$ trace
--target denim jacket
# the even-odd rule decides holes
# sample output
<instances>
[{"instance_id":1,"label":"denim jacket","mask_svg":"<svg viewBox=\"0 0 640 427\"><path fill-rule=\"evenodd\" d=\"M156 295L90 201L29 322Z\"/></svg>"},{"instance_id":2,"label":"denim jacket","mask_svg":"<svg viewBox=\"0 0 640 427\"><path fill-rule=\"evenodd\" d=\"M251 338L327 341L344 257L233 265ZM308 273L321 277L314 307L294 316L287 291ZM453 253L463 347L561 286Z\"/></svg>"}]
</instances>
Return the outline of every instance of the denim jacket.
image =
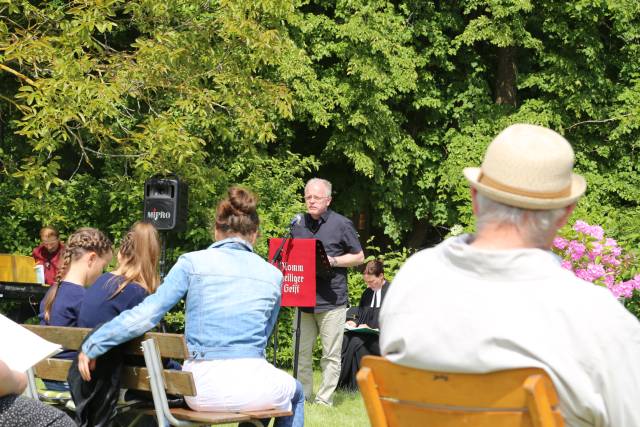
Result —
<instances>
[{"instance_id":1,"label":"denim jacket","mask_svg":"<svg viewBox=\"0 0 640 427\"><path fill-rule=\"evenodd\" d=\"M158 323L165 313L186 296L186 321L185 336L191 359L202 360L241 358L263 358L266 344L276 321L280 305L282 273L253 252L251 245L239 238L230 238L214 243L207 249L182 255L156 291L133 309L125 311L95 332L82 346L82 350L89 358L94 359L119 344L141 335Z\"/></svg>"}]
</instances>

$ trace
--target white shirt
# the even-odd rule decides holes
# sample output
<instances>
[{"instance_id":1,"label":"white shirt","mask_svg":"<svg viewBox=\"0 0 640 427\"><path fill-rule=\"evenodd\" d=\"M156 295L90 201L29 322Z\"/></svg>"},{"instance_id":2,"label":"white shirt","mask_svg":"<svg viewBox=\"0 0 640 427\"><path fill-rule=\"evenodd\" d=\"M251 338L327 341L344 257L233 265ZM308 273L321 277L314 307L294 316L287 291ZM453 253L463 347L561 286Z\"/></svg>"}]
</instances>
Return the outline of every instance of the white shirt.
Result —
<instances>
[{"instance_id":1,"label":"white shirt","mask_svg":"<svg viewBox=\"0 0 640 427\"><path fill-rule=\"evenodd\" d=\"M467 245L467 235L447 240L434 248L419 252L410 258L397 274L388 292L380 316L380 343L382 354L392 361L407 366L441 371L481 373L520 367L541 367L550 374L560 398L560 409L568 426L640 427L640 323L604 288L582 281L560 266L556 257L550 252L538 249L496 250L480 250Z\"/></svg>"},{"instance_id":2,"label":"white shirt","mask_svg":"<svg viewBox=\"0 0 640 427\"><path fill-rule=\"evenodd\" d=\"M376 290L374 290L374 294L371 302L370 307L375 308L380 308L381 304L382 296L382 289L380 288Z\"/></svg>"}]
</instances>

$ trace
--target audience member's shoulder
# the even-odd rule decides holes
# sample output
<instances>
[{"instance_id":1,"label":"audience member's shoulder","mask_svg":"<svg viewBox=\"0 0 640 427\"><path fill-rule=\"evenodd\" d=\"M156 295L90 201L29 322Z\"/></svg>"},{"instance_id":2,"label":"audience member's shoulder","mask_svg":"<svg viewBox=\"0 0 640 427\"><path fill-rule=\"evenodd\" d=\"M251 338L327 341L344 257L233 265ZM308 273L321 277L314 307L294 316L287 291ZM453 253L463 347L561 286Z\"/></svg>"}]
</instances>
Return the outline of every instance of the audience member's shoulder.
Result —
<instances>
[{"instance_id":1,"label":"audience member's shoulder","mask_svg":"<svg viewBox=\"0 0 640 427\"><path fill-rule=\"evenodd\" d=\"M402 268L407 268L411 269L416 268L420 269L425 267L425 263L427 263L435 260L441 256L441 244L428 248L422 249L411 255L403 265Z\"/></svg>"},{"instance_id":2,"label":"audience member's shoulder","mask_svg":"<svg viewBox=\"0 0 640 427\"><path fill-rule=\"evenodd\" d=\"M585 313L589 313L589 317L596 322L609 324L613 322L633 320L633 323L638 323L623 305L612 293L608 288L585 281L575 276L572 272L562 269L562 282L556 282L556 286L554 290L557 299L563 299L573 306L578 306L584 309Z\"/></svg>"},{"instance_id":3,"label":"audience member's shoulder","mask_svg":"<svg viewBox=\"0 0 640 427\"><path fill-rule=\"evenodd\" d=\"M426 277L426 275L432 273L434 269L439 267L442 263L438 258L440 255L440 248L437 246L430 248L421 250L410 256L401 267L394 278L392 284L389 289L389 292L399 295L407 292L411 293L415 287L420 287L423 281L418 279Z\"/></svg>"},{"instance_id":4,"label":"audience member's shoulder","mask_svg":"<svg viewBox=\"0 0 640 427\"><path fill-rule=\"evenodd\" d=\"M273 279L279 282L283 279L283 275L282 271L273 265L263 260L266 268L270 275Z\"/></svg>"},{"instance_id":5,"label":"audience member's shoulder","mask_svg":"<svg viewBox=\"0 0 640 427\"><path fill-rule=\"evenodd\" d=\"M60 283L58 292L73 293L73 294L80 293L84 293L86 289L85 287L71 282L65 281L61 281Z\"/></svg>"},{"instance_id":6,"label":"audience member's shoulder","mask_svg":"<svg viewBox=\"0 0 640 427\"><path fill-rule=\"evenodd\" d=\"M599 300L604 298L607 299L611 299L615 300L610 290L602 286L599 286L584 280L578 277L571 271L558 266L558 270L556 273L558 278L565 288L570 292L580 296L592 298Z\"/></svg>"},{"instance_id":7,"label":"audience member's shoulder","mask_svg":"<svg viewBox=\"0 0 640 427\"><path fill-rule=\"evenodd\" d=\"M180 255L177 261L188 264L197 264L200 262L208 260L213 256L212 252L209 249L209 247L202 249L197 251L187 252Z\"/></svg>"},{"instance_id":8,"label":"audience member's shoulder","mask_svg":"<svg viewBox=\"0 0 640 427\"><path fill-rule=\"evenodd\" d=\"M113 274L109 272L105 272L99 276L91 287L109 282L114 276Z\"/></svg>"}]
</instances>

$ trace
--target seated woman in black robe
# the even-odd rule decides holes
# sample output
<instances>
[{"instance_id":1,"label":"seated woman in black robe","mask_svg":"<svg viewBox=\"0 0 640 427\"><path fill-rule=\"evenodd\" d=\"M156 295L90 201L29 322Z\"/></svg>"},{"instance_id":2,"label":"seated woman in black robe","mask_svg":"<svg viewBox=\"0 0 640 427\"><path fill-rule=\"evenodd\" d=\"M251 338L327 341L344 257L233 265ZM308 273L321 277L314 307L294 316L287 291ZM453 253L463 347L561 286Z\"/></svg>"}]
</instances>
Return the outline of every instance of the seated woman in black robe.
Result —
<instances>
[{"instance_id":1,"label":"seated woman in black robe","mask_svg":"<svg viewBox=\"0 0 640 427\"><path fill-rule=\"evenodd\" d=\"M388 282L384 279L383 263L377 259L367 263L363 273L363 277L367 287L362 296L354 318L346 322L342 348L342 363L338 387L350 390L357 390L356 374L360 367L361 358L366 355L380 355L379 343L378 320L381 304L388 289Z\"/></svg>"}]
</instances>

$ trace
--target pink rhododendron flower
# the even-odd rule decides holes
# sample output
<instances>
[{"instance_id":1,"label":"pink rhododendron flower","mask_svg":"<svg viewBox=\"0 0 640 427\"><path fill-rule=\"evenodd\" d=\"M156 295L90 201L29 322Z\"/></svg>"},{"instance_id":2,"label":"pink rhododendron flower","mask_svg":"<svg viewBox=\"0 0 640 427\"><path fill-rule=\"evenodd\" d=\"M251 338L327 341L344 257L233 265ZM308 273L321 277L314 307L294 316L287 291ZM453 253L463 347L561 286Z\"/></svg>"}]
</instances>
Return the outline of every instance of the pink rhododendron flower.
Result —
<instances>
[{"instance_id":1,"label":"pink rhododendron flower","mask_svg":"<svg viewBox=\"0 0 640 427\"><path fill-rule=\"evenodd\" d=\"M590 225L585 222L581 220L577 220L579 221L576 221L573 227L574 230L581 233L588 234L589 229Z\"/></svg>"},{"instance_id":2,"label":"pink rhododendron flower","mask_svg":"<svg viewBox=\"0 0 640 427\"><path fill-rule=\"evenodd\" d=\"M589 276L593 278L593 280L597 279L601 277L605 274L605 271L602 265L598 264L590 263L587 267L587 271L589 275Z\"/></svg>"},{"instance_id":3,"label":"pink rhododendron flower","mask_svg":"<svg viewBox=\"0 0 640 427\"><path fill-rule=\"evenodd\" d=\"M618 298L631 298L636 289L640 291L640 274L630 280L622 281L624 274L624 269L629 267L631 260L630 255L623 255L623 250L614 239L605 237L603 228L599 225L591 225L581 220L577 220L571 230L553 239L552 251L561 257L561 267L573 271L578 278L601 286L605 286Z\"/></svg>"},{"instance_id":4,"label":"pink rhododendron flower","mask_svg":"<svg viewBox=\"0 0 640 427\"><path fill-rule=\"evenodd\" d=\"M587 234L597 239L598 240L602 240L604 236L604 231L602 227L597 225L596 225L588 227L588 230L586 234Z\"/></svg>"},{"instance_id":5,"label":"pink rhododendron flower","mask_svg":"<svg viewBox=\"0 0 640 427\"><path fill-rule=\"evenodd\" d=\"M561 237L555 237L553 241L553 246L557 248L558 249L564 249L568 246L569 242L565 239Z\"/></svg>"},{"instance_id":6,"label":"pink rhododendron flower","mask_svg":"<svg viewBox=\"0 0 640 427\"><path fill-rule=\"evenodd\" d=\"M576 260L578 260L583 256L586 249L585 245L579 242L574 240L574 241L569 242L569 253L571 257L571 259Z\"/></svg>"},{"instance_id":7,"label":"pink rhododendron flower","mask_svg":"<svg viewBox=\"0 0 640 427\"><path fill-rule=\"evenodd\" d=\"M592 277L587 269L576 269L575 271L575 275L579 278L586 281L590 282L594 282Z\"/></svg>"},{"instance_id":8,"label":"pink rhododendron flower","mask_svg":"<svg viewBox=\"0 0 640 427\"><path fill-rule=\"evenodd\" d=\"M603 280L605 285L609 288L615 283L615 276L611 274L608 274L604 276Z\"/></svg>"},{"instance_id":9,"label":"pink rhododendron flower","mask_svg":"<svg viewBox=\"0 0 640 427\"><path fill-rule=\"evenodd\" d=\"M590 254L591 254L595 257L600 256L603 254L604 246L601 244L597 242L595 244L594 242L591 246Z\"/></svg>"},{"instance_id":10,"label":"pink rhododendron flower","mask_svg":"<svg viewBox=\"0 0 640 427\"><path fill-rule=\"evenodd\" d=\"M637 288L637 283L633 279L628 281L622 282L612 286L610 289L614 295L618 298L624 297L625 298L629 298L633 295L633 290Z\"/></svg>"}]
</instances>

